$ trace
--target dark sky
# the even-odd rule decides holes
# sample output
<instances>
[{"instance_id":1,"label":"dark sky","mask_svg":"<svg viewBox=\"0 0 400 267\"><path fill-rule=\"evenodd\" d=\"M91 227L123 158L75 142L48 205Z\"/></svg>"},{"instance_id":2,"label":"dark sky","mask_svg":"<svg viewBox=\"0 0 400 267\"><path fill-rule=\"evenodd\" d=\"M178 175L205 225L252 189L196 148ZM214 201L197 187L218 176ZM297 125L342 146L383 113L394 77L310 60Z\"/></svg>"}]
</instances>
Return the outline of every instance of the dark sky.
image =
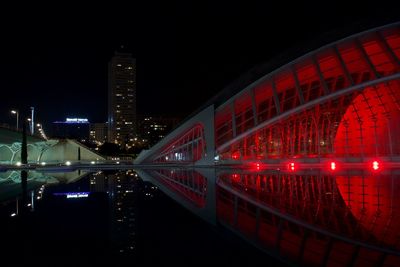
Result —
<instances>
[{"instance_id":1,"label":"dark sky","mask_svg":"<svg viewBox=\"0 0 400 267\"><path fill-rule=\"evenodd\" d=\"M137 59L137 93L138 113L187 115L250 68L303 43L318 39L323 33L343 29L356 24L361 29L398 20L398 7L381 2L364 2L350 6L347 2L321 1L316 4L299 3L294 6L287 0L278 5L271 5L269 1L254 2L250 1L201 1L197 4L183 2L174 4L170 1L141 1L137 3L131 1L125 4L81 6L40 6L26 7L23 11L16 7L2 10L0 47L1 51L0 70L2 101L0 109L0 122L15 123L9 111L14 107L27 111L31 105L36 108L38 120L47 123L70 116L87 117L92 122L105 121L107 112L107 64L115 49L123 43Z\"/></svg>"}]
</instances>

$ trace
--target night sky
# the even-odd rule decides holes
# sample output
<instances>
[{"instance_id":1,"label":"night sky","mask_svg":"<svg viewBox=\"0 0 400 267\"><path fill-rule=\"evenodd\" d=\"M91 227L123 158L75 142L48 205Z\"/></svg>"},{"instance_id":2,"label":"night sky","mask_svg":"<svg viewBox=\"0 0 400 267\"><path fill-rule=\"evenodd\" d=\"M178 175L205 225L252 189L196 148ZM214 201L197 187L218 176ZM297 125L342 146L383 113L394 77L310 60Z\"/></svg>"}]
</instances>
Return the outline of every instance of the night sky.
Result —
<instances>
[{"instance_id":1,"label":"night sky","mask_svg":"<svg viewBox=\"0 0 400 267\"><path fill-rule=\"evenodd\" d=\"M63 120L67 116L86 117L92 122L105 122L107 115L107 65L115 49L123 44L137 59L137 101L139 114L165 114L186 116L241 75L254 66L268 61L290 49L303 45L306 41L310 47L327 32L339 32L353 28L361 30L399 20L398 8L383 1L353 5L336 2L335 6L328 7L334 3L320 1L317 5L300 3L294 6L285 1L280 5L272 5L267 1L261 1L257 4L246 1L213 1L196 4L187 3L173 4L169 1L142 1L138 5L132 1L126 5L73 6L28 7L23 11L16 9L2 9L3 17L1 21L0 67L2 102L0 106L0 122L14 124L16 119L9 114L12 108L28 111L30 106L34 106L37 112L37 120L47 125L56 120Z\"/></svg>"}]
</instances>

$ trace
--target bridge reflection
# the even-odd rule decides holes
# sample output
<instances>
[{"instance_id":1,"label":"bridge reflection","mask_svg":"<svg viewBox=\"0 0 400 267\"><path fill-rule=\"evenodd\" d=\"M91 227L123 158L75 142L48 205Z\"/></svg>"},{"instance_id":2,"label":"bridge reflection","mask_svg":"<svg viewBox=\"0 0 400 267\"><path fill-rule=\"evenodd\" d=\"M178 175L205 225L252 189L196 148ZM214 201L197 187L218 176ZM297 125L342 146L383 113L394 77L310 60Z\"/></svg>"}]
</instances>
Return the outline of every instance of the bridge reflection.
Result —
<instances>
[{"instance_id":1,"label":"bridge reflection","mask_svg":"<svg viewBox=\"0 0 400 267\"><path fill-rule=\"evenodd\" d=\"M294 173L278 171L269 171L255 172L250 170L214 169L154 169L137 171L142 178L150 181L159 186L165 193L202 218L219 227L227 228L262 250L279 258L286 262L309 266L400 266L400 237L398 233L400 228L400 197L397 193L400 188L400 170L389 170L385 172L373 173L363 170L352 170L333 175L319 170L306 171L302 173Z\"/></svg>"}]
</instances>

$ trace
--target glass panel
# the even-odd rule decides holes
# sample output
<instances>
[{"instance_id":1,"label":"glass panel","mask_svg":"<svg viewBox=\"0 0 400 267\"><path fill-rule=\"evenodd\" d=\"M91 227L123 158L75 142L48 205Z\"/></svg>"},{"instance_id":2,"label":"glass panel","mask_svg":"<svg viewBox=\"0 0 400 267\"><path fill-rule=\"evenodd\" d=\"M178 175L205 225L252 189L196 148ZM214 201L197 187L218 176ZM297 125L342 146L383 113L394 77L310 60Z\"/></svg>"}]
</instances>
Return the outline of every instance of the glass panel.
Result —
<instances>
[{"instance_id":1,"label":"glass panel","mask_svg":"<svg viewBox=\"0 0 400 267\"><path fill-rule=\"evenodd\" d=\"M320 67L321 72L323 77L324 78L329 91L333 92L344 88L350 86L350 81L347 79L339 60L333 50L327 50L322 53L317 55L317 61Z\"/></svg>"},{"instance_id":2,"label":"glass panel","mask_svg":"<svg viewBox=\"0 0 400 267\"><path fill-rule=\"evenodd\" d=\"M345 43L347 44L342 44L338 46L339 53L340 53L343 60L353 80L354 84L358 84L364 82L373 78L373 76L367 62L366 61L361 52L358 48L355 43Z\"/></svg>"},{"instance_id":3,"label":"glass panel","mask_svg":"<svg viewBox=\"0 0 400 267\"><path fill-rule=\"evenodd\" d=\"M255 98L256 102L257 118L259 123L267 120L275 116L276 114L276 108L273 96L272 86L270 82L266 81L260 85L255 88Z\"/></svg>"},{"instance_id":4,"label":"glass panel","mask_svg":"<svg viewBox=\"0 0 400 267\"><path fill-rule=\"evenodd\" d=\"M233 137L232 124L232 115L231 108L228 104L226 107L216 113L215 118L215 134L216 146L219 146L223 144L229 140Z\"/></svg>"},{"instance_id":5,"label":"glass panel","mask_svg":"<svg viewBox=\"0 0 400 267\"><path fill-rule=\"evenodd\" d=\"M315 99L322 95L323 95L323 90L317 71L316 66L310 62L307 62L301 66L297 66L296 69L297 76L299 81L301 91L302 91L305 102L307 102Z\"/></svg>"},{"instance_id":6,"label":"glass panel","mask_svg":"<svg viewBox=\"0 0 400 267\"><path fill-rule=\"evenodd\" d=\"M254 121L252 105L251 97L249 93L246 93L241 95L236 99L235 100L235 113L236 129L236 133L237 135L246 131L254 126Z\"/></svg>"}]
</instances>

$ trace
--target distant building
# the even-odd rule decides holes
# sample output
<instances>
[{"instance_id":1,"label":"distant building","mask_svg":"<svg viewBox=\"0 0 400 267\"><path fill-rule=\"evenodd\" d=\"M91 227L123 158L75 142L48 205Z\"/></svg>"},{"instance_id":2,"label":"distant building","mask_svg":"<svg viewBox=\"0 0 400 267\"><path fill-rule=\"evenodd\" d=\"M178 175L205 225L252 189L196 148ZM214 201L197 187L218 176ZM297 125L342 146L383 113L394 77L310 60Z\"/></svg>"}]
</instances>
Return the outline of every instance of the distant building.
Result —
<instances>
[{"instance_id":1,"label":"distant building","mask_svg":"<svg viewBox=\"0 0 400 267\"><path fill-rule=\"evenodd\" d=\"M103 142L107 141L108 127L108 123L91 123L90 126L90 138L91 140L96 142L97 143L105 143Z\"/></svg>"},{"instance_id":2,"label":"distant building","mask_svg":"<svg viewBox=\"0 0 400 267\"><path fill-rule=\"evenodd\" d=\"M134 136L136 132L136 59L133 58L131 54L116 52L109 63L108 90L108 141L123 146L130 147L134 140Z\"/></svg>"},{"instance_id":3,"label":"distant building","mask_svg":"<svg viewBox=\"0 0 400 267\"><path fill-rule=\"evenodd\" d=\"M141 138L145 139L150 147L156 143L169 133L173 129L178 125L181 120L175 117L164 117L159 116L155 117L151 116L139 116L138 123L138 132Z\"/></svg>"},{"instance_id":4,"label":"distant building","mask_svg":"<svg viewBox=\"0 0 400 267\"><path fill-rule=\"evenodd\" d=\"M52 123L52 136L56 138L63 138L76 139L81 141L84 140L89 140L90 124L87 118L66 118L66 120L64 121L57 121Z\"/></svg>"}]
</instances>

